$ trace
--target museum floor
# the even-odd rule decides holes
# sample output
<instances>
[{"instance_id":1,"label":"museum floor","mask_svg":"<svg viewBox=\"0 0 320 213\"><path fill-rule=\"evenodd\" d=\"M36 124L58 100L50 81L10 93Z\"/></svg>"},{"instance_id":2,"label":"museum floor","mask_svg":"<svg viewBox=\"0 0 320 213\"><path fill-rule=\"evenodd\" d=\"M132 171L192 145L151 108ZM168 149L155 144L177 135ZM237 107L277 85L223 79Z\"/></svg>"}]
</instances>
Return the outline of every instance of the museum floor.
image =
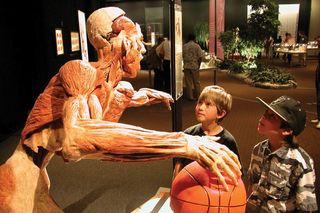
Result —
<instances>
[{"instance_id":1,"label":"museum floor","mask_svg":"<svg viewBox=\"0 0 320 213\"><path fill-rule=\"evenodd\" d=\"M92 160L83 160L76 163L64 163L62 159L55 156L48 167L48 172L51 179L51 194L59 205L68 213L80 212L91 213L120 212L130 212L154 195L159 187L170 187L172 164L171 160L142 163L128 163L100 162ZM256 131L257 122L264 109L254 97L259 96L268 102L284 94L294 97L302 102L307 112L308 120L305 130L299 137L300 145L314 158L317 181L317 188L318 204L320 199L320 171L319 167L320 161L319 149L320 145L320 133L310 121L316 114L314 78L317 60L308 58L306 67L286 64L280 59L275 59L272 63L276 64L294 75L298 84L296 89L267 89L255 88L229 76L225 73L218 71L216 76L217 84L223 87L232 94L234 99L232 111L222 123L235 137L238 143L241 159L244 169L248 167L251 150L255 144L263 139ZM140 126L145 128L163 131L171 131L171 114L162 104L152 106L128 109L122 117L121 122ZM14 149L19 139L19 132L0 143L0 163L4 162L10 155ZM195 103L183 99L183 129L196 123L193 113ZM148 71L141 71L136 79L130 80L136 89L143 87L150 87ZM213 84L214 71L210 69L201 71L201 81L202 87Z\"/></svg>"}]
</instances>

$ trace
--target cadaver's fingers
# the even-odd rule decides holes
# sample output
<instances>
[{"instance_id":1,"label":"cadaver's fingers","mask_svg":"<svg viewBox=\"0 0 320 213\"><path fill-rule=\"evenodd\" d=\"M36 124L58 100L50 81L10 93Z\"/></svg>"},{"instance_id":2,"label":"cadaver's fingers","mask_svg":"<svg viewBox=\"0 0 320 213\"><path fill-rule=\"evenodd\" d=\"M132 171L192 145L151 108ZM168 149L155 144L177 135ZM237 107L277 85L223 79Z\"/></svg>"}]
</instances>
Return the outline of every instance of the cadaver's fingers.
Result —
<instances>
[{"instance_id":1,"label":"cadaver's fingers","mask_svg":"<svg viewBox=\"0 0 320 213\"><path fill-rule=\"evenodd\" d=\"M231 159L228 155L220 155L218 154L215 160L217 167L223 171L231 178L232 182L236 185L238 184L238 177L235 176L235 173L237 176L238 171L237 166ZM233 168L232 166L230 167L235 169L230 169L229 162L234 163ZM205 152L210 152L210 150L202 150ZM239 170L240 174L241 176L241 172ZM201 150L201 147L200 148Z\"/></svg>"},{"instance_id":2,"label":"cadaver's fingers","mask_svg":"<svg viewBox=\"0 0 320 213\"><path fill-rule=\"evenodd\" d=\"M237 166L238 167L241 169L241 165L237 155L229 149L225 147L222 147L222 150L226 152L227 154L232 160L231 162L235 163ZM233 167L235 167L234 165Z\"/></svg>"},{"instance_id":3,"label":"cadaver's fingers","mask_svg":"<svg viewBox=\"0 0 320 213\"><path fill-rule=\"evenodd\" d=\"M225 179L221 173L217 165L216 161L218 157L215 153L211 152L204 147L202 147L200 146L199 148L202 153L201 152L199 153L202 163L205 164L208 169L217 176L219 183L221 183L226 191L229 191L229 188L227 184Z\"/></svg>"},{"instance_id":4,"label":"cadaver's fingers","mask_svg":"<svg viewBox=\"0 0 320 213\"><path fill-rule=\"evenodd\" d=\"M238 178L242 175L241 168L241 164L240 164L237 156L233 153L230 153L235 155L224 155L223 158L224 162L230 167L231 167L235 174L236 174L237 178Z\"/></svg>"},{"instance_id":5,"label":"cadaver's fingers","mask_svg":"<svg viewBox=\"0 0 320 213\"><path fill-rule=\"evenodd\" d=\"M236 154L229 149L229 148L222 144L212 141L213 140L212 137L203 137L206 138L208 141L208 143L206 143L207 148L209 148L212 152L220 154L222 156L224 156L223 160L229 165L232 167L238 177L242 176L241 175L241 165Z\"/></svg>"}]
</instances>

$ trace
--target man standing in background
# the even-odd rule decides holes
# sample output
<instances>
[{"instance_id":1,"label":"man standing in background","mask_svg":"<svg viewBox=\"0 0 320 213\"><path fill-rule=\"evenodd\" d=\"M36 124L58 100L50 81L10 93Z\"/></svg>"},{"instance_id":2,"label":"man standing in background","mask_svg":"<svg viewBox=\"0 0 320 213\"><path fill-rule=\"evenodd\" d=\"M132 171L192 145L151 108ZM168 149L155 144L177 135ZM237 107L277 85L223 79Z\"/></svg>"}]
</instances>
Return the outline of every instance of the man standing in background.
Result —
<instances>
[{"instance_id":1,"label":"man standing in background","mask_svg":"<svg viewBox=\"0 0 320 213\"><path fill-rule=\"evenodd\" d=\"M187 43L183 45L183 65L184 71L183 69L185 79L186 87L186 98L190 100L197 100L200 94L201 89L200 88L200 70L199 72L201 62L204 60L204 53L201 48L200 45L195 42L195 35L193 34L189 34ZM193 87L195 91L193 94Z\"/></svg>"},{"instance_id":2,"label":"man standing in background","mask_svg":"<svg viewBox=\"0 0 320 213\"><path fill-rule=\"evenodd\" d=\"M164 78L162 60L158 55L156 51L156 48L162 43L164 39L163 37L159 37L157 40L157 42L149 51L148 55L149 69L152 69L154 72L154 89L164 91Z\"/></svg>"},{"instance_id":3,"label":"man standing in background","mask_svg":"<svg viewBox=\"0 0 320 213\"><path fill-rule=\"evenodd\" d=\"M164 61L162 61L164 73L164 91L170 94L171 94L171 85L170 81L171 73L170 63L171 57L171 43L169 39L165 38L163 42L156 48L156 51L157 55Z\"/></svg>"}]
</instances>

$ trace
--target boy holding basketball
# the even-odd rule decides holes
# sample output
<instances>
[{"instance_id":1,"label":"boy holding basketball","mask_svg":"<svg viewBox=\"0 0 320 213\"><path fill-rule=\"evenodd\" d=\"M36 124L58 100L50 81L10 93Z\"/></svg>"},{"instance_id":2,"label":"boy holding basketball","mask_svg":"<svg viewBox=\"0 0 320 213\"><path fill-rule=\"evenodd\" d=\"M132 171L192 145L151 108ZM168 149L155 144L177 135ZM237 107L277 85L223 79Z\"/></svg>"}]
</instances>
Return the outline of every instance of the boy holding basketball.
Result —
<instances>
[{"instance_id":1,"label":"boy holding basketball","mask_svg":"<svg viewBox=\"0 0 320 213\"><path fill-rule=\"evenodd\" d=\"M248 177L250 184L250 191L252 192L247 201L247 212L252 213L259 212L310 212L318 210L315 192L315 178L314 163L311 157L298 144L296 138L304 129L306 121L306 113L302 108L300 102L288 96L282 96L269 104L259 98L256 98L267 108L260 119L258 125L258 130L259 134L266 136L267 139L257 144L253 149L251 160L248 172Z\"/></svg>"},{"instance_id":2,"label":"boy holding basketball","mask_svg":"<svg viewBox=\"0 0 320 213\"><path fill-rule=\"evenodd\" d=\"M223 127L220 123L226 116L230 112L232 105L232 96L228 93L221 87L216 85L208 86L204 88L199 97L195 109L195 114L196 118L199 123L186 129L184 132L191 135L206 136L215 136L219 138L218 142L226 146L237 155L240 160L237 144L232 134ZM184 158L174 158L174 168L173 177L175 177L184 167L194 161Z\"/></svg>"}]
</instances>

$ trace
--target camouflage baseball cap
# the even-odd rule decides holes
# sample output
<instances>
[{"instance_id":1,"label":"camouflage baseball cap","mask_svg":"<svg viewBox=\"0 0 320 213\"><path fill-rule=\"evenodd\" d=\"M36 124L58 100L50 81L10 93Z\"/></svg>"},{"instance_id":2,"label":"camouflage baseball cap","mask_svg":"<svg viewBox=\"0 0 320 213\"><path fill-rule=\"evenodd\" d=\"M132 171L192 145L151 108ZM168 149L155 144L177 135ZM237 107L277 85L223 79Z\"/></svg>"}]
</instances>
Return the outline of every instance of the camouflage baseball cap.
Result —
<instances>
[{"instance_id":1,"label":"camouflage baseball cap","mask_svg":"<svg viewBox=\"0 0 320 213\"><path fill-rule=\"evenodd\" d=\"M296 136L298 135L304 130L306 122L306 113L304 109L302 107L300 102L288 96L282 96L268 104L260 98L256 97L261 103L276 114L282 119L289 124L290 128L293 130L293 134Z\"/></svg>"}]
</instances>

